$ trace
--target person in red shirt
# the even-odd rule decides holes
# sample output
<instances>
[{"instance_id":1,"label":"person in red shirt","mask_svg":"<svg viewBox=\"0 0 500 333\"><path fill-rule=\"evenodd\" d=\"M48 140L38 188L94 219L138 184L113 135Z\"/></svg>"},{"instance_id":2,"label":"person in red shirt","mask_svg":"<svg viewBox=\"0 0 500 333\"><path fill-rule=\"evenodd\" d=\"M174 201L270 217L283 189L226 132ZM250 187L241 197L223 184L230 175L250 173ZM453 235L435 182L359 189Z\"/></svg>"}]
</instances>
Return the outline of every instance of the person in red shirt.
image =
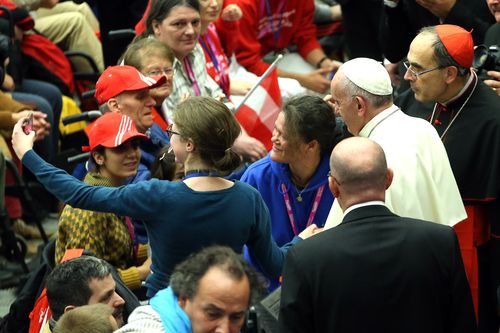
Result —
<instances>
[{"instance_id":1,"label":"person in red shirt","mask_svg":"<svg viewBox=\"0 0 500 333\"><path fill-rule=\"evenodd\" d=\"M240 23L238 38L240 42L236 45L235 52L237 61L249 71L261 76L269 65L262 59L270 53L289 53L287 49L296 47L299 62L295 61L292 66L286 58L294 54L287 54L284 59L278 65L278 76L295 79L305 88L316 92L323 93L329 89L329 74L340 65L328 58L321 47L316 38L316 29L313 23L314 5L313 0L240 0L238 3L243 13Z\"/></svg>"}]
</instances>

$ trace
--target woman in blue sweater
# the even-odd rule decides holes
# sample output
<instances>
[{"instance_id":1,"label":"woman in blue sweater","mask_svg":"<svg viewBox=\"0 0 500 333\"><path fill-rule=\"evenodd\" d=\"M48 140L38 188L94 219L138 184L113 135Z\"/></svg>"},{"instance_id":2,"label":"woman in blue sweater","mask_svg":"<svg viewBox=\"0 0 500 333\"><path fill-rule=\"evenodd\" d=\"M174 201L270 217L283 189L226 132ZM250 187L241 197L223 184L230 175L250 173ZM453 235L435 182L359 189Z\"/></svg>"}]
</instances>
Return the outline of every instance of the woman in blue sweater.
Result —
<instances>
[{"instance_id":1,"label":"woman in blue sweater","mask_svg":"<svg viewBox=\"0 0 500 333\"><path fill-rule=\"evenodd\" d=\"M168 286L169 277L175 265L191 254L206 246L217 244L229 246L240 254L245 243L268 277L276 278L280 275L285 253L289 246L314 233L316 226L312 226L280 249L272 239L269 213L259 193L247 184L229 181L221 177L240 164L239 156L230 149L240 133L240 128L231 111L222 103L208 97L192 97L177 106L173 112L174 125L166 131L171 135L171 144L178 162L183 163L186 171L182 182L173 182L155 179L134 184L113 188L86 185L42 160L32 149L33 133L26 135L22 129L22 120L16 124L13 134L13 145L16 153L26 167L32 171L46 188L61 200L75 207L119 214L145 220L152 252L151 273L147 280L148 297L152 297L157 291Z\"/></svg>"}]
</instances>

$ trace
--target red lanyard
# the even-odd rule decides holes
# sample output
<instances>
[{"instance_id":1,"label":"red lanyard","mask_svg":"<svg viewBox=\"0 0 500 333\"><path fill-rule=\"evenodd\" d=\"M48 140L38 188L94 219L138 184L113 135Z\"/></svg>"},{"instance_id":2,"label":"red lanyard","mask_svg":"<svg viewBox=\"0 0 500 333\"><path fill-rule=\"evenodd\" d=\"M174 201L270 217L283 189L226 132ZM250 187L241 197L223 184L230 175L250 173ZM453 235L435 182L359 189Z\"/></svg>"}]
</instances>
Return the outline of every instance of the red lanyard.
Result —
<instances>
[{"instance_id":1,"label":"red lanyard","mask_svg":"<svg viewBox=\"0 0 500 333\"><path fill-rule=\"evenodd\" d=\"M199 41L205 51L209 56L212 62L216 72L219 76L220 82L221 87L226 95L229 93L229 83L226 76L227 74L224 68L224 64L218 62L217 57L219 54L215 45L212 39L209 34L211 32L207 31L205 35L200 37ZM221 55L224 56L226 55Z\"/></svg>"},{"instance_id":2,"label":"red lanyard","mask_svg":"<svg viewBox=\"0 0 500 333\"><path fill-rule=\"evenodd\" d=\"M188 58L188 56L186 56L183 61L186 70L189 78L191 82L194 93L195 96L199 96L201 95L201 91L198 84L195 76L193 72L191 64Z\"/></svg>"},{"instance_id":3,"label":"red lanyard","mask_svg":"<svg viewBox=\"0 0 500 333\"><path fill-rule=\"evenodd\" d=\"M292 209L289 195L286 187L283 182L281 185L282 192L284 199L291 227L293 232L295 236L298 236L299 232L296 225L295 220ZM323 185L318 188L308 220L306 226L306 228L311 225L314 219L319 206L324 189L325 185Z\"/></svg>"},{"instance_id":4,"label":"red lanyard","mask_svg":"<svg viewBox=\"0 0 500 333\"><path fill-rule=\"evenodd\" d=\"M127 216L124 216L124 221L128 232L132 241L133 247L133 258L136 259L137 259L138 248L138 244L134 244L135 235L134 232L134 228L133 223L131 218Z\"/></svg>"}]
</instances>

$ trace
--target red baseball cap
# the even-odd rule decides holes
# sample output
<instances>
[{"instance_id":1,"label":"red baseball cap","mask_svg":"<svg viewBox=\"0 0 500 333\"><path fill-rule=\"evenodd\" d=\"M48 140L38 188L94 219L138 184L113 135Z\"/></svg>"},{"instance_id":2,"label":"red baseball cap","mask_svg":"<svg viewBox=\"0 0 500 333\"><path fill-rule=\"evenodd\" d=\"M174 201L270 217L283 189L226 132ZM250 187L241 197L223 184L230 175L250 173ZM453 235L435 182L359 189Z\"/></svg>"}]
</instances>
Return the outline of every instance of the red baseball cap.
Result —
<instances>
[{"instance_id":1,"label":"red baseball cap","mask_svg":"<svg viewBox=\"0 0 500 333\"><path fill-rule=\"evenodd\" d=\"M166 79L162 74L154 78L145 76L134 67L126 65L122 66L110 66L103 72L96 83L95 97L97 98L99 104L102 104L125 91L130 91L155 88L165 83Z\"/></svg>"},{"instance_id":2,"label":"red baseball cap","mask_svg":"<svg viewBox=\"0 0 500 333\"><path fill-rule=\"evenodd\" d=\"M445 24L435 26L435 29L438 36L452 58L461 66L467 68L472 66L474 54L474 46L472 34L461 27L455 25Z\"/></svg>"},{"instance_id":3,"label":"red baseball cap","mask_svg":"<svg viewBox=\"0 0 500 333\"><path fill-rule=\"evenodd\" d=\"M100 145L106 148L114 148L133 138L147 139L148 137L142 133L138 132L132 119L128 116L115 112L106 113L88 126L85 131L89 139L89 146L82 147L82 150L87 151L91 151Z\"/></svg>"}]
</instances>

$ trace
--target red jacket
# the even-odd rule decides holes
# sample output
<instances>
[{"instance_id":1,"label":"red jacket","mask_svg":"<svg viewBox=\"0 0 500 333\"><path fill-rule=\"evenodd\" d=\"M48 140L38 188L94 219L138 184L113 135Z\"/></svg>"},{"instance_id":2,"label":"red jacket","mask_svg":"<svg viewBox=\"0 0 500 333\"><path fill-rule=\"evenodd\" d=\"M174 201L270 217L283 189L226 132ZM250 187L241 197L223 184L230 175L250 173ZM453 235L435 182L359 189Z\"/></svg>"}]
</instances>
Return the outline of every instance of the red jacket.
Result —
<instances>
[{"instance_id":1,"label":"red jacket","mask_svg":"<svg viewBox=\"0 0 500 333\"><path fill-rule=\"evenodd\" d=\"M239 40L235 50L238 63L257 75L261 75L270 66L261 59L271 51L277 51L296 44L300 55L304 58L313 50L321 47L316 38L316 29L313 22L314 6L314 0L240 0L238 3L243 13L239 26ZM266 2L270 4L271 17L266 9ZM274 29L269 28L272 20Z\"/></svg>"}]
</instances>

